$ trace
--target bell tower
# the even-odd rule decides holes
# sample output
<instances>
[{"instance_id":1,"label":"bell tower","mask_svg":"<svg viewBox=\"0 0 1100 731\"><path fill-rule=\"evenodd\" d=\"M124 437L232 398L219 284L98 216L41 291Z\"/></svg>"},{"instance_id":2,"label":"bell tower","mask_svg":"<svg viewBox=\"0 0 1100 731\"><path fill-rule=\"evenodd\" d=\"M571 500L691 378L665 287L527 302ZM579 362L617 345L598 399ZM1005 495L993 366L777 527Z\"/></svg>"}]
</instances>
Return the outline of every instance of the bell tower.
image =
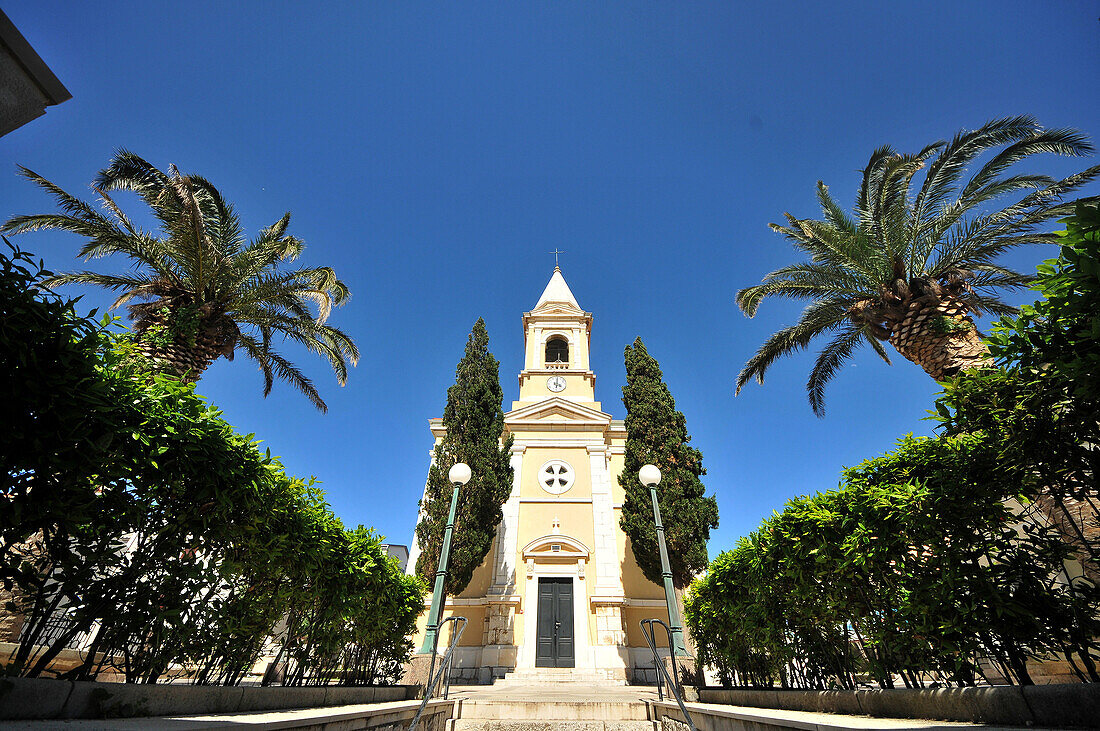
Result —
<instances>
[{"instance_id":1,"label":"bell tower","mask_svg":"<svg viewBox=\"0 0 1100 731\"><path fill-rule=\"evenodd\" d=\"M525 365L519 376L519 400L513 403L513 409L556 396L597 409L601 408L594 398L595 375L590 368L589 356L592 320L592 315L581 308L562 275L560 268L556 266L553 274L533 310L523 314Z\"/></svg>"}]
</instances>

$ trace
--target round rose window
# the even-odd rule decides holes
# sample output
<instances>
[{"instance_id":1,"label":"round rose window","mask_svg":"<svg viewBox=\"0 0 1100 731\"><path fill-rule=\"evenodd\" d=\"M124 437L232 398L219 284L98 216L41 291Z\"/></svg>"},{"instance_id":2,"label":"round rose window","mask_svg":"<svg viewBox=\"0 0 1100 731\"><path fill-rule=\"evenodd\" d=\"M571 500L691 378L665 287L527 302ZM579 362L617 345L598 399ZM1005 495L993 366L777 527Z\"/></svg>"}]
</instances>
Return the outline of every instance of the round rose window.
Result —
<instances>
[{"instance_id":1,"label":"round rose window","mask_svg":"<svg viewBox=\"0 0 1100 731\"><path fill-rule=\"evenodd\" d=\"M539 482L543 489L552 494L559 495L569 490L574 482L575 474L571 466L566 461L554 459L547 462L539 469Z\"/></svg>"}]
</instances>

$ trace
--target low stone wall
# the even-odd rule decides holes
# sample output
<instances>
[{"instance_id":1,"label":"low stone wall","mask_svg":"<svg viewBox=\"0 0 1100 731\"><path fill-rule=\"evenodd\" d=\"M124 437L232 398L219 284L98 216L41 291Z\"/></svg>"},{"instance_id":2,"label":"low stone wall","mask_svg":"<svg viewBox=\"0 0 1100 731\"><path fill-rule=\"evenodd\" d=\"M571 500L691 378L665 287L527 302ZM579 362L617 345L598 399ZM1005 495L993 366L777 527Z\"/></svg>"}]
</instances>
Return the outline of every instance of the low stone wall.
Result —
<instances>
[{"instance_id":1,"label":"low stone wall","mask_svg":"<svg viewBox=\"0 0 1100 731\"><path fill-rule=\"evenodd\" d=\"M30 678L0 678L0 719L13 720L48 719L113 718L248 712L404 701L416 696L413 686L342 687L338 686L301 687L207 686L160 684L154 685L68 681Z\"/></svg>"},{"instance_id":2,"label":"low stone wall","mask_svg":"<svg viewBox=\"0 0 1100 731\"><path fill-rule=\"evenodd\" d=\"M856 718L840 715L832 716L774 709L754 709L745 707L687 703L687 708L696 731L903 731L907 729L930 731L926 723L917 722L911 726L899 725L897 721L891 721L889 726L868 723L866 718ZM691 731L691 727L685 722L683 714L675 701L648 702L649 716L661 731Z\"/></svg>"},{"instance_id":3,"label":"low stone wall","mask_svg":"<svg viewBox=\"0 0 1100 731\"><path fill-rule=\"evenodd\" d=\"M946 720L1026 726L1095 728L1100 718L1100 684L1076 683L1059 685L921 689L872 689L849 691L769 690L739 689L699 689L699 701L705 703L788 710L867 715L880 717Z\"/></svg>"},{"instance_id":4,"label":"low stone wall","mask_svg":"<svg viewBox=\"0 0 1100 731\"><path fill-rule=\"evenodd\" d=\"M152 728L162 731L223 731L228 728L246 728L252 731L349 731L354 728L372 731L406 731L420 706L420 701L398 701L361 705L347 705L335 707L231 714L165 716L153 718L113 719L109 721L80 719L60 721L40 720L36 721L0 722L0 729L16 731L104 731L146 731ZM437 699L428 703L416 731L445 731L459 701Z\"/></svg>"},{"instance_id":5,"label":"low stone wall","mask_svg":"<svg viewBox=\"0 0 1100 731\"><path fill-rule=\"evenodd\" d=\"M228 722L246 722L249 729L272 729L300 731L333 731L339 729L365 729L371 731L406 731L419 708L420 701L408 701L396 703L385 703L369 706L357 706L278 713L277 717L265 722L250 716L223 717L213 720L206 728L223 730ZM448 722L455 714L456 701L437 699L429 702L417 726L417 731L446 731ZM181 718L179 722L179 731L198 731L204 727L193 719ZM167 731L174 731L172 726L157 725Z\"/></svg>"},{"instance_id":6,"label":"low stone wall","mask_svg":"<svg viewBox=\"0 0 1100 731\"><path fill-rule=\"evenodd\" d=\"M84 664L87 658L87 652L65 648L61 650L47 665L45 673L52 677L71 670ZM125 674L104 668L99 674L100 682L113 683L120 683L125 682ZM18 643L0 641L0 658L9 661L14 657L19 647ZM103 658L103 654L98 652L94 662L98 663ZM36 645L34 652L36 654L46 649ZM107 667L111 666L111 662L106 662ZM117 664L121 664L120 657ZM21 616L18 622L22 623ZM4 599L0 597L0 603Z\"/></svg>"}]
</instances>

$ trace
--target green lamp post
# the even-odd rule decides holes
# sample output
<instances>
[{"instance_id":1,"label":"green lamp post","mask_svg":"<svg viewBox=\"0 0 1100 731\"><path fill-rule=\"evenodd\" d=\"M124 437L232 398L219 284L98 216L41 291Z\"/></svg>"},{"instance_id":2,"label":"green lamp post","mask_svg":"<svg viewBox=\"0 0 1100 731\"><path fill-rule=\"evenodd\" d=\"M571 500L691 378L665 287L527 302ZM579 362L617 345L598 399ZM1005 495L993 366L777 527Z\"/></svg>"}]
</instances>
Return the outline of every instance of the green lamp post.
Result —
<instances>
[{"instance_id":1,"label":"green lamp post","mask_svg":"<svg viewBox=\"0 0 1100 731\"><path fill-rule=\"evenodd\" d=\"M447 568L460 488L470 480L472 475L470 468L467 464L460 462L453 465L448 472L448 478L453 487L448 517L435 579L432 602L428 619L425 637L420 653L433 653L444 599L444 586Z\"/></svg>"},{"instance_id":2,"label":"green lamp post","mask_svg":"<svg viewBox=\"0 0 1100 731\"><path fill-rule=\"evenodd\" d=\"M686 656L687 652L683 637L682 622L675 596L671 570L668 558L663 526L658 501L656 488L661 479L661 472L657 466L650 464L646 464L639 471L639 478L643 486L649 487L652 503L661 563L665 596L673 647L677 655L682 657Z\"/></svg>"}]
</instances>

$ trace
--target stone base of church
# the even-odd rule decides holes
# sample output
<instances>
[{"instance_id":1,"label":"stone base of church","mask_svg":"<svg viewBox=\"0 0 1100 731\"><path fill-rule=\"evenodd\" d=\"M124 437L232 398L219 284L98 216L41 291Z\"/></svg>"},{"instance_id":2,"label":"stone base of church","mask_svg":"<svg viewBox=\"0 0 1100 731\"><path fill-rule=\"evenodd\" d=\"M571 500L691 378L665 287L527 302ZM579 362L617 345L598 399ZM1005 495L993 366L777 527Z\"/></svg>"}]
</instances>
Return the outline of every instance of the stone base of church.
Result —
<instances>
[{"instance_id":1,"label":"stone base of church","mask_svg":"<svg viewBox=\"0 0 1100 731\"><path fill-rule=\"evenodd\" d=\"M496 680L503 678L515 668L518 648L514 646L500 645L483 647L455 647L451 676L451 684L491 684ZM431 661L431 654L414 654L404 667L401 683L423 686L428 682L428 674ZM442 652L436 660L436 670L442 660Z\"/></svg>"},{"instance_id":2,"label":"stone base of church","mask_svg":"<svg viewBox=\"0 0 1100 731\"><path fill-rule=\"evenodd\" d=\"M510 673L503 679L502 684L514 684L524 686L540 685L547 686L557 683L583 684L591 686L623 686L629 684L627 674L625 670L590 668L529 668L516 670Z\"/></svg>"},{"instance_id":3,"label":"stone base of church","mask_svg":"<svg viewBox=\"0 0 1100 731\"><path fill-rule=\"evenodd\" d=\"M574 668L517 667L518 648L512 644L481 647L455 647L451 678L451 684L489 685L501 680L527 682L542 680L553 681L565 681L606 682L614 684L653 685L659 676L649 647L603 646L590 647L586 658ZM405 668L401 683L424 686L428 681L428 674L431 658L431 654L415 654ZM665 648L660 648L662 659L671 672ZM437 670L442 659L441 654L436 661ZM681 670L685 669L685 662L680 659Z\"/></svg>"},{"instance_id":4,"label":"stone base of church","mask_svg":"<svg viewBox=\"0 0 1100 731\"><path fill-rule=\"evenodd\" d=\"M422 688L426 686L431 662L431 654L418 654L410 655L409 661L402 667L402 674L399 680L402 684L418 686Z\"/></svg>"},{"instance_id":5,"label":"stone base of church","mask_svg":"<svg viewBox=\"0 0 1100 731\"><path fill-rule=\"evenodd\" d=\"M455 657L453 665L452 683L479 684L492 684L495 680L503 678L516 667L517 647L512 645L490 645L483 647L459 647L455 649Z\"/></svg>"}]
</instances>

